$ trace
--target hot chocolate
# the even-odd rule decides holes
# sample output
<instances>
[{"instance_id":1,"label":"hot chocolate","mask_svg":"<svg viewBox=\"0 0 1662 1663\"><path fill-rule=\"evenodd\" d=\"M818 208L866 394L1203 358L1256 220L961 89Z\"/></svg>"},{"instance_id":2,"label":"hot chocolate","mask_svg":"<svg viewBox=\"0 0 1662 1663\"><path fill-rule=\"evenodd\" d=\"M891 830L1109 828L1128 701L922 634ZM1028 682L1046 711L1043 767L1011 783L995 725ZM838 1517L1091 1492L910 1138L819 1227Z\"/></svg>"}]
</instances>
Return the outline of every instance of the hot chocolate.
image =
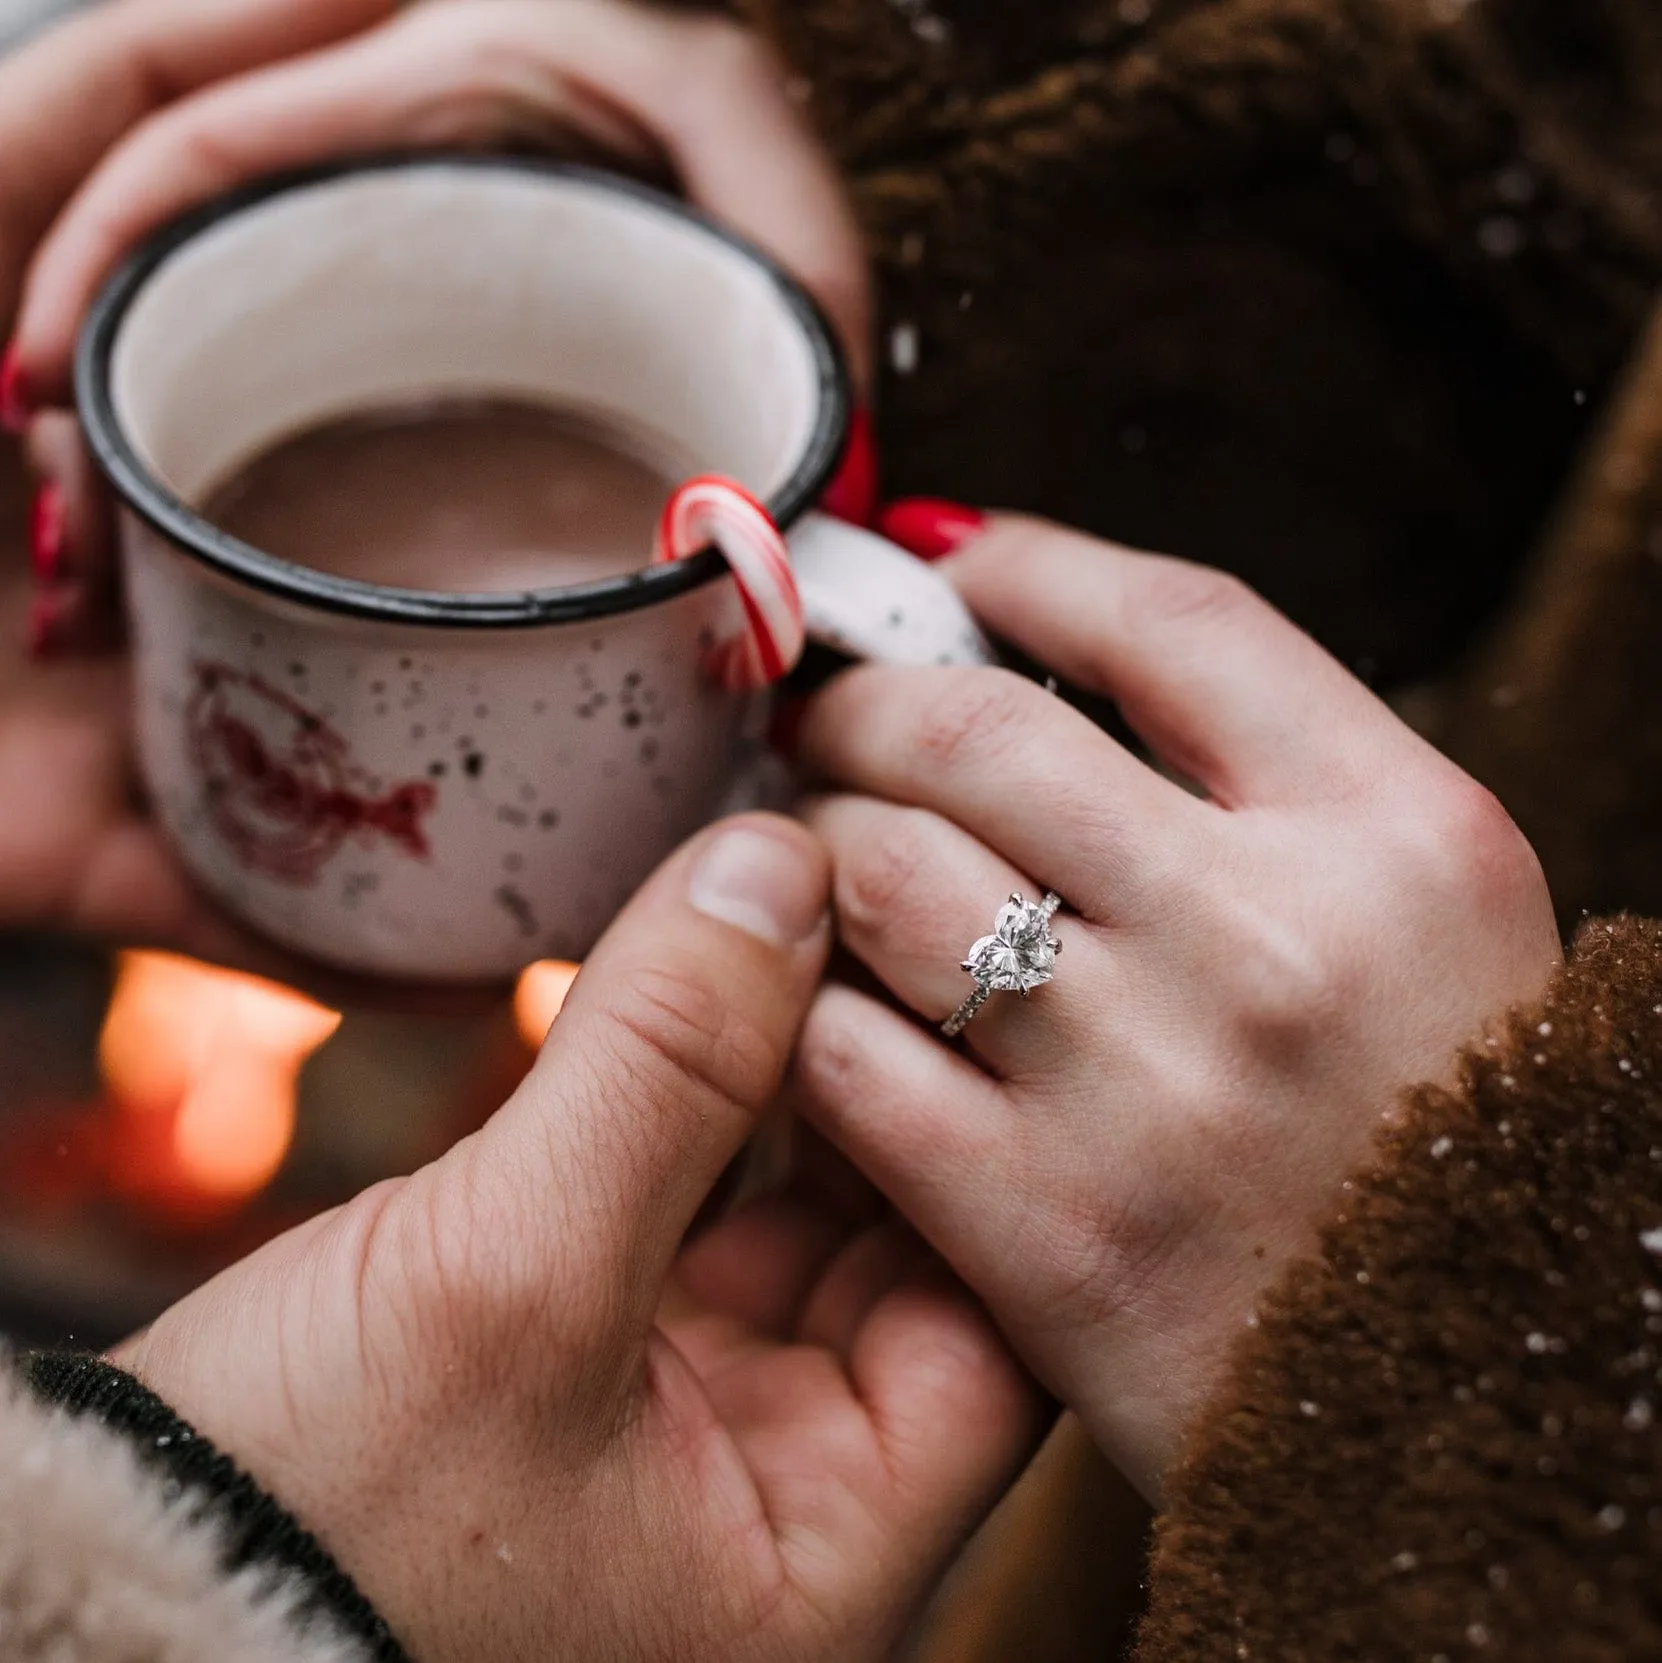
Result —
<instances>
[{"instance_id":1,"label":"hot chocolate","mask_svg":"<svg viewBox=\"0 0 1662 1663\"><path fill-rule=\"evenodd\" d=\"M295 563L372 583L448 592L508 592L577 584L638 570L650 561L654 527L673 483L620 436L573 414L533 403L491 399L407 405L360 414L301 431L257 455L207 493L201 512L218 527L270 554Z\"/></svg>"}]
</instances>

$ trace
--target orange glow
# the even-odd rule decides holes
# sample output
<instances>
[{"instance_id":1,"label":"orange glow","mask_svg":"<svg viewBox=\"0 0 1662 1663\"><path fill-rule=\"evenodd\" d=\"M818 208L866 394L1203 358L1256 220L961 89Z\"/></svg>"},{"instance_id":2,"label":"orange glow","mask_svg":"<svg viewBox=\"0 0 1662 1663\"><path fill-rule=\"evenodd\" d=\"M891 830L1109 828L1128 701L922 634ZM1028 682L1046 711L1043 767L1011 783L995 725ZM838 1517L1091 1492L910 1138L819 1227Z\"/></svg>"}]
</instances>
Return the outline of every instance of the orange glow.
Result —
<instances>
[{"instance_id":1,"label":"orange glow","mask_svg":"<svg viewBox=\"0 0 1662 1663\"><path fill-rule=\"evenodd\" d=\"M299 1072L307 1059L339 1026L341 1015L274 983L167 954L135 951L123 954L100 1041L100 1065L121 1125L119 1169L125 1190L186 1202L230 1204L256 1193L277 1173L293 1138Z\"/></svg>"},{"instance_id":2,"label":"orange glow","mask_svg":"<svg viewBox=\"0 0 1662 1663\"><path fill-rule=\"evenodd\" d=\"M540 1049L561 1009L578 973L578 965L560 961L546 960L531 965L520 977L514 997L515 1018L521 1037L533 1050Z\"/></svg>"}]
</instances>

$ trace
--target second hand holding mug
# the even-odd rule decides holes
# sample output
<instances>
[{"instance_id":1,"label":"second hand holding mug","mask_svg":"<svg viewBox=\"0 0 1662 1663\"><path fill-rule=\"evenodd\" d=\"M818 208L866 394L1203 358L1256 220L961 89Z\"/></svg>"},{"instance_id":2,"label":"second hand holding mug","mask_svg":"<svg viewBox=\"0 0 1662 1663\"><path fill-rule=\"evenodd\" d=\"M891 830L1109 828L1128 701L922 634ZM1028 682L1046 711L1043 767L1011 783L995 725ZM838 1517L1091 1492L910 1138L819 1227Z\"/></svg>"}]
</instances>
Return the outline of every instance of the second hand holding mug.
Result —
<instances>
[{"instance_id":1,"label":"second hand holding mug","mask_svg":"<svg viewBox=\"0 0 1662 1663\"><path fill-rule=\"evenodd\" d=\"M499 980L539 957L581 958L646 874L687 834L754 794L769 695L723 692L705 673L710 644L743 628L742 608L721 555L712 550L586 585L490 594L389 588L278 559L221 533L193 507L241 464L293 433L371 409L440 399L514 398L582 412L693 472L728 475L758 496L788 538L810 637L855 656L918 663L989 661L989 645L946 580L879 538L809 512L838 461L851 410L847 377L825 322L801 289L762 255L672 200L614 177L555 162L480 158L413 158L351 164L238 192L163 229L109 283L82 332L77 395L87 441L118 495L141 766L158 815L194 876L232 912L290 948L343 968L396 979Z\"/></svg>"}]
</instances>

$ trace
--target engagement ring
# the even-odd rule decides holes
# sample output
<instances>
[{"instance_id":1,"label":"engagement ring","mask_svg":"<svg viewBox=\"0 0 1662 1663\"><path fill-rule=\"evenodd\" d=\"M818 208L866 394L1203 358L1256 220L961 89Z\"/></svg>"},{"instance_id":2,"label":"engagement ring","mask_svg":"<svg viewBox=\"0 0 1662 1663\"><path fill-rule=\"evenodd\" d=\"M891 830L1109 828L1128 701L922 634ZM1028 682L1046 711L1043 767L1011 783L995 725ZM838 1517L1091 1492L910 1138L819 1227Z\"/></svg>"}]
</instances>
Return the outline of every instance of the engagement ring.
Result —
<instances>
[{"instance_id":1,"label":"engagement ring","mask_svg":"<svg viewBox=\"0 0 1662 1663\"><path fill-rule=\"evenodd\" d=\"M975 979L975 990L941 1026L945 1037L956 1037L995 992L1015 992L1024 998L1054 977L1055 959L1063 944L1049 934L1049 922L1062 903L1052 891L1040 903L1027 903L1020 893L1014 893L998 913L993 933L978 940L960 966Z\"/></svg>"}]
</instances>

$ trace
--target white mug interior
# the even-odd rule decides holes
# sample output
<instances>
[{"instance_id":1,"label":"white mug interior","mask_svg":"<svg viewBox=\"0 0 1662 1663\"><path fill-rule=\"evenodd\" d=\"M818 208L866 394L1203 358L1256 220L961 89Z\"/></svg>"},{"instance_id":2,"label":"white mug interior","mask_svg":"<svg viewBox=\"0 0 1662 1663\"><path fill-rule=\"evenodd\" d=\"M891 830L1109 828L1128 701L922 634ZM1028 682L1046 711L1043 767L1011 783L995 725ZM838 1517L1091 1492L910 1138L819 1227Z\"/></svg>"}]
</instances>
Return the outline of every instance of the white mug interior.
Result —
<instances>
[{"instance_id":1,"label":"white mug interior","mask_svg":"<svg viewBox=\"0 0 1662 1663\"><path fill-rule=\"evenodd\" d=\"M696 222L593 174L476 166L438 159L332 175L239 208L179 245L152 271L127 307L112 345L108 378L112 414L140 463L179 501L192 508L244 463L295 432L372 408L445 398L514 398L556 405L599 422L672 475L711 471L732 477L766 500L797 468L825 410L824 366L791 298L766 265Z\"/></svg>"}]
</instances>

